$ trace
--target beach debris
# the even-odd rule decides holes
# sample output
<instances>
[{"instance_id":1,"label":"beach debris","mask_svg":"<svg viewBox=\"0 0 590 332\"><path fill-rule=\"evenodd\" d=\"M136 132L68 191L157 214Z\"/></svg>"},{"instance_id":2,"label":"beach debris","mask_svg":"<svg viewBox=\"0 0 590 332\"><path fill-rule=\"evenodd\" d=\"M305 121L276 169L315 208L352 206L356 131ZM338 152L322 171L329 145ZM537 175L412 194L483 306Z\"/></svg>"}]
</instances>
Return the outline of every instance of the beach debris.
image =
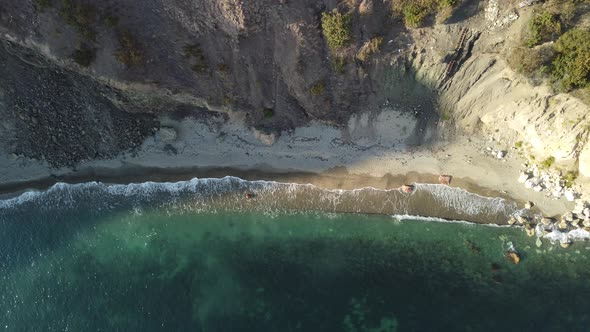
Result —
<instances>
[{"instance_id":1,"label":"beach debris","mask_svg":"<svg viewBox=\"0 0 590 332\"><path fill-rule=\"evenodd\" d=\"M519 254L515 251L511 250L505 253L505 258L509 261L514 264L519 264L521 260L521 258Z\"/></svg>"},{"instance_id":2,"label":"beach debris","mask_svg":"<svg viewBox=\"0 0 590 332\"><path fill-rule=\"evenodd\" d=\"M530 201L527 201L525 204L525 209L531 209L534 205L534 203Z\"/></svg>"},{"instance_id":3,"label":"beach debris","mask_svg":"<svg viewBox=\"0 0 590 332\"><path fill-rule=\"evenodd\" d=\"M409 194L413 192L414 188L414 186L413 185L409 185L405 184L401 186L401 188L402 192L407 193Z\"/></svg>"},{"instance_id":4,"label":"beach debris","mask_svg":"<svg viewBox=\"0 0 590 332\"><path fill-rule=\"evenodd\" d=\"M438 180L440 184L446 185L450 185L450 184L452 180L452 176L450 175L439 175L439 176Z\"/></svg>"},{"instance_id":5,"label":"beach debris","mask_svg":"<svg viewBox=\"0 0 590 332\"><path fill-rule=\"evenodd\" d=\"M177 132L175 128L171 127L161 127L157 133L157 134L159 138L162 142L169 143L173 142L177 140Z\"/></svg>"}]
</instances>

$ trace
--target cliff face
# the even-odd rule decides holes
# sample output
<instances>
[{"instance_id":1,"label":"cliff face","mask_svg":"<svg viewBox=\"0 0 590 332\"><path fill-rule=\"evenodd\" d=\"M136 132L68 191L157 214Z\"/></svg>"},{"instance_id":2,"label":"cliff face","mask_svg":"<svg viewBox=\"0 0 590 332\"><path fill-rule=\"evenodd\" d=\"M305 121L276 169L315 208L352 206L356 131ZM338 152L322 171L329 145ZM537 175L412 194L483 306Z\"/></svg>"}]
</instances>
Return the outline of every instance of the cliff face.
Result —
<instances>
[{"instance_id":1,"label":"cliff face","mask_svg":"<svg viewBox=\"0 0 590 332\"><path fill-rule=\"evenodd\" d=\"M60 71L96 96L85 96L86 103L94 106L105 103L121 111L152 114L137 116L141 128L150 128L158 112L181 110L188 112L211 111L243 113L248 124L266 132L278 132L315 120L342 125L357 111L377 111L383 103L395 104L422 117L425 126L441 116L440 126L465 132L491 135L508 143L523 141L528 152L540 159L550 156L572 165L579 163L583 175L590 175L590 148L586 149L588 107L570 95L556 95L547 88L531 86L509 69L502 57L513 46L531 9L518 7L511 2L464 0L445 22L420 29L406 30L400 20L392 16L389 1L315 1L262 0L254 1L217 0L148 0L144 1L40 0L4 0L0 6L0 29L3 39L15 42L5 43L1 52L22 59L25 52L17 44L24 45L49 58L50 71ZM333 68L334 56L328 48L321 29L321 14L335 8L352 14L352 43L339 53L346 61L340 70ZM4 112L13 112L11 127L23 126L36 131L14 111L15 96L3 93ZM382 47L368 59L359 60L356 55L365 43L375 36L383 37ZM62 100L60 106L70 102L78 110L84 109L83 100ZM56 150L70 149L70 143L53 145ZM151 133L146 129L136 129L139 138ZM10 90L11 82L3 82L2 91ZM19 153L18 148L7 152ZM6 130L1 135L12 135Z\"/></svg>"}]
</instances>

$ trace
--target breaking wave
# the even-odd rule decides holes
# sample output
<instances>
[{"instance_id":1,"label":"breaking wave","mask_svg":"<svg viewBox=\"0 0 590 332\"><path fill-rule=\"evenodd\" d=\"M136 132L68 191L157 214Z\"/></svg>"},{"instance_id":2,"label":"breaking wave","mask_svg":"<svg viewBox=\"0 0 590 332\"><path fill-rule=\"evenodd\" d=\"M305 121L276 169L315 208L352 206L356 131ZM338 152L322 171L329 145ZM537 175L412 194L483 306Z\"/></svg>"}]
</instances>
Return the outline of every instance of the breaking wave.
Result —
<instances>
[{"instance_id":1,"label":"breaking wave","mask_svg":"<svg viewBox=\"0 0 590 332\"><path fill-rule=\"evenodd\" d=\"M272 181L248 181L235 177L207 178L176 182L150 182L126 184L109 184L97 182L91 182L75 184L58 183L43 191L29 191L10 199L0 200L0 217L13 211L30 209L50 211L58 211L66 209L83 209L97 211L131 209L139 211L150 208L164 208L176 213L200 211L232 210L239 211L259 211L271 213L290 212L364 213L369 214L424 216L450 220L464 220L470 222L504 224L509 217L518 211L516 203L500 198L491 198L480 196L458 188L432 184L416 184L412 194L405 193L398 189L383 190L369 187L351 190L325 189L309 184L281 183ZM247 193L251 195L251 199L246 198Z\"/></svg>"}]
</instances>

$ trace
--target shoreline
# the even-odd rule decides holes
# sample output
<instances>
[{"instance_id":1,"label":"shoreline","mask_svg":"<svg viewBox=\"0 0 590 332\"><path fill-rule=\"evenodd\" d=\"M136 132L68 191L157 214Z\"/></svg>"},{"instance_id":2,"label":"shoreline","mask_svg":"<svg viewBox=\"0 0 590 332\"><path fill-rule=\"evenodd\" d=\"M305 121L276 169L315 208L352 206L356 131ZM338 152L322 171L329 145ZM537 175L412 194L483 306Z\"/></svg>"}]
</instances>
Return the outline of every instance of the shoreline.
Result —
<instances>
[{"instance_id":1,"label":"shoreline","mask_svg":"<svg viewBox=\"0 0 590 332\"><path fill-rule=\"evenodd\" d=\"M69 174L59 177L49 177L33 181L8 184L0 184L0 199L9 199L31 190L46 190L57 183L77 184L81 183L96 182L107 184L126 184L153 182L160 183L171 183L191 180L195 178L200 179L220 179L227 176L239 178L248 181L272 181L284 184L310 184L320 189L333 190L356 190L363 189L392 190L399 189L405 184L412 184L425 185L432 184L446 186L438 183L438 174L411 172L404 174L387 174L381 177L367 175L349 174L346 170L339 168L318 173L302 171L283 171L275 169L245 169L225 167L217 168L195 168L189 169L128 167L115 170L109 169L94 169L83 172ZM501 198L521 206L525 203L499 191L481 186L467 178L454 178L448 187L462 189L469 193L488 198ZM420 217L437 217L425 215ZM367 210L366 214L373 214ZM491 223L501 225L505 223ZM534 209L531 211L541 213Z\"/></svg>"},{"instance_id":2,"label":"shoreline","mask_svg":"<svg viewBox=\"0 0 590 332\"><path fill-rule=\"evenodd\" d=\"M512 147L513 143L490 137L486 140L461 136L444 137L438 128L430 128L424 135L431 138L418 145L408 145L408 140L414 136L414 131L402 131L398 122L403 120L409 128L418 128L415 118L407 118L404 112L388 109L376 115L362 115L352 120L345 129L314 123L275 138L272 144L263 144L258 133L246 127L240 118L223 119L216 116L206 119L190 117L181 119L161 118L162 126L173 132L166 140L160 133L148 138L139 150L122 154L115 159L86 161L74 168L53 169L44 162L21 157L11 160L5 155L0 155L0 198L30 189L45 189L58 182L75 183L97 181L105 183L166 182L186 181L195 178L217 178L233 176L248 180L266 180L287 183L312 184L323 189L356 189L370 187L378 189L396 189L404 184L419 183L438 184L438 175L447 174L453 177L451 185L481 196L502 198L515 202L522 208L527 200L536 203L532 212L539 212L547 216L556 216L572 209L574 202L548 197L543 193L533 191L517 181L524 161ZM507 156L500 160L489 153L489 149L508 151Z\"/></svg>"}]
</instances>

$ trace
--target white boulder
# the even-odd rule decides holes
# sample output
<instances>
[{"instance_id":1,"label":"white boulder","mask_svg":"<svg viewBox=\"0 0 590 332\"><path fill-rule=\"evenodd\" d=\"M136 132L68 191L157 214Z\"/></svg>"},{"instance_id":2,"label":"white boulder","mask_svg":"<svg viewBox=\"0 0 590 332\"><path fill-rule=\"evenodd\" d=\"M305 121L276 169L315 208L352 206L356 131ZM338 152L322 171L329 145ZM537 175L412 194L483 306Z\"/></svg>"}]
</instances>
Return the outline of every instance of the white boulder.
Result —
<instances>
[{"instance_id":1,"label":"white boulder","mask_svg":"<svg viewBox=\"0 0 590 332\"><path fill-rule=\"evenodd\" d=\"M525 183L525 181L527 181L530 177L530 175L529 174L525 172L521 172L519 177L518 180L519 183Z\"/></svg>"},{"instance_id":2,"label":"white boulder","mask_svg":"<svg viewBox=\"0 0 590 332\"><path fill-rule=\"evenodd\" d=\"M576 196L574 192L570 190L566 190L564 193L565 198L569 201L574 201L576 197Z\"/></svg>"}]
</instances>

